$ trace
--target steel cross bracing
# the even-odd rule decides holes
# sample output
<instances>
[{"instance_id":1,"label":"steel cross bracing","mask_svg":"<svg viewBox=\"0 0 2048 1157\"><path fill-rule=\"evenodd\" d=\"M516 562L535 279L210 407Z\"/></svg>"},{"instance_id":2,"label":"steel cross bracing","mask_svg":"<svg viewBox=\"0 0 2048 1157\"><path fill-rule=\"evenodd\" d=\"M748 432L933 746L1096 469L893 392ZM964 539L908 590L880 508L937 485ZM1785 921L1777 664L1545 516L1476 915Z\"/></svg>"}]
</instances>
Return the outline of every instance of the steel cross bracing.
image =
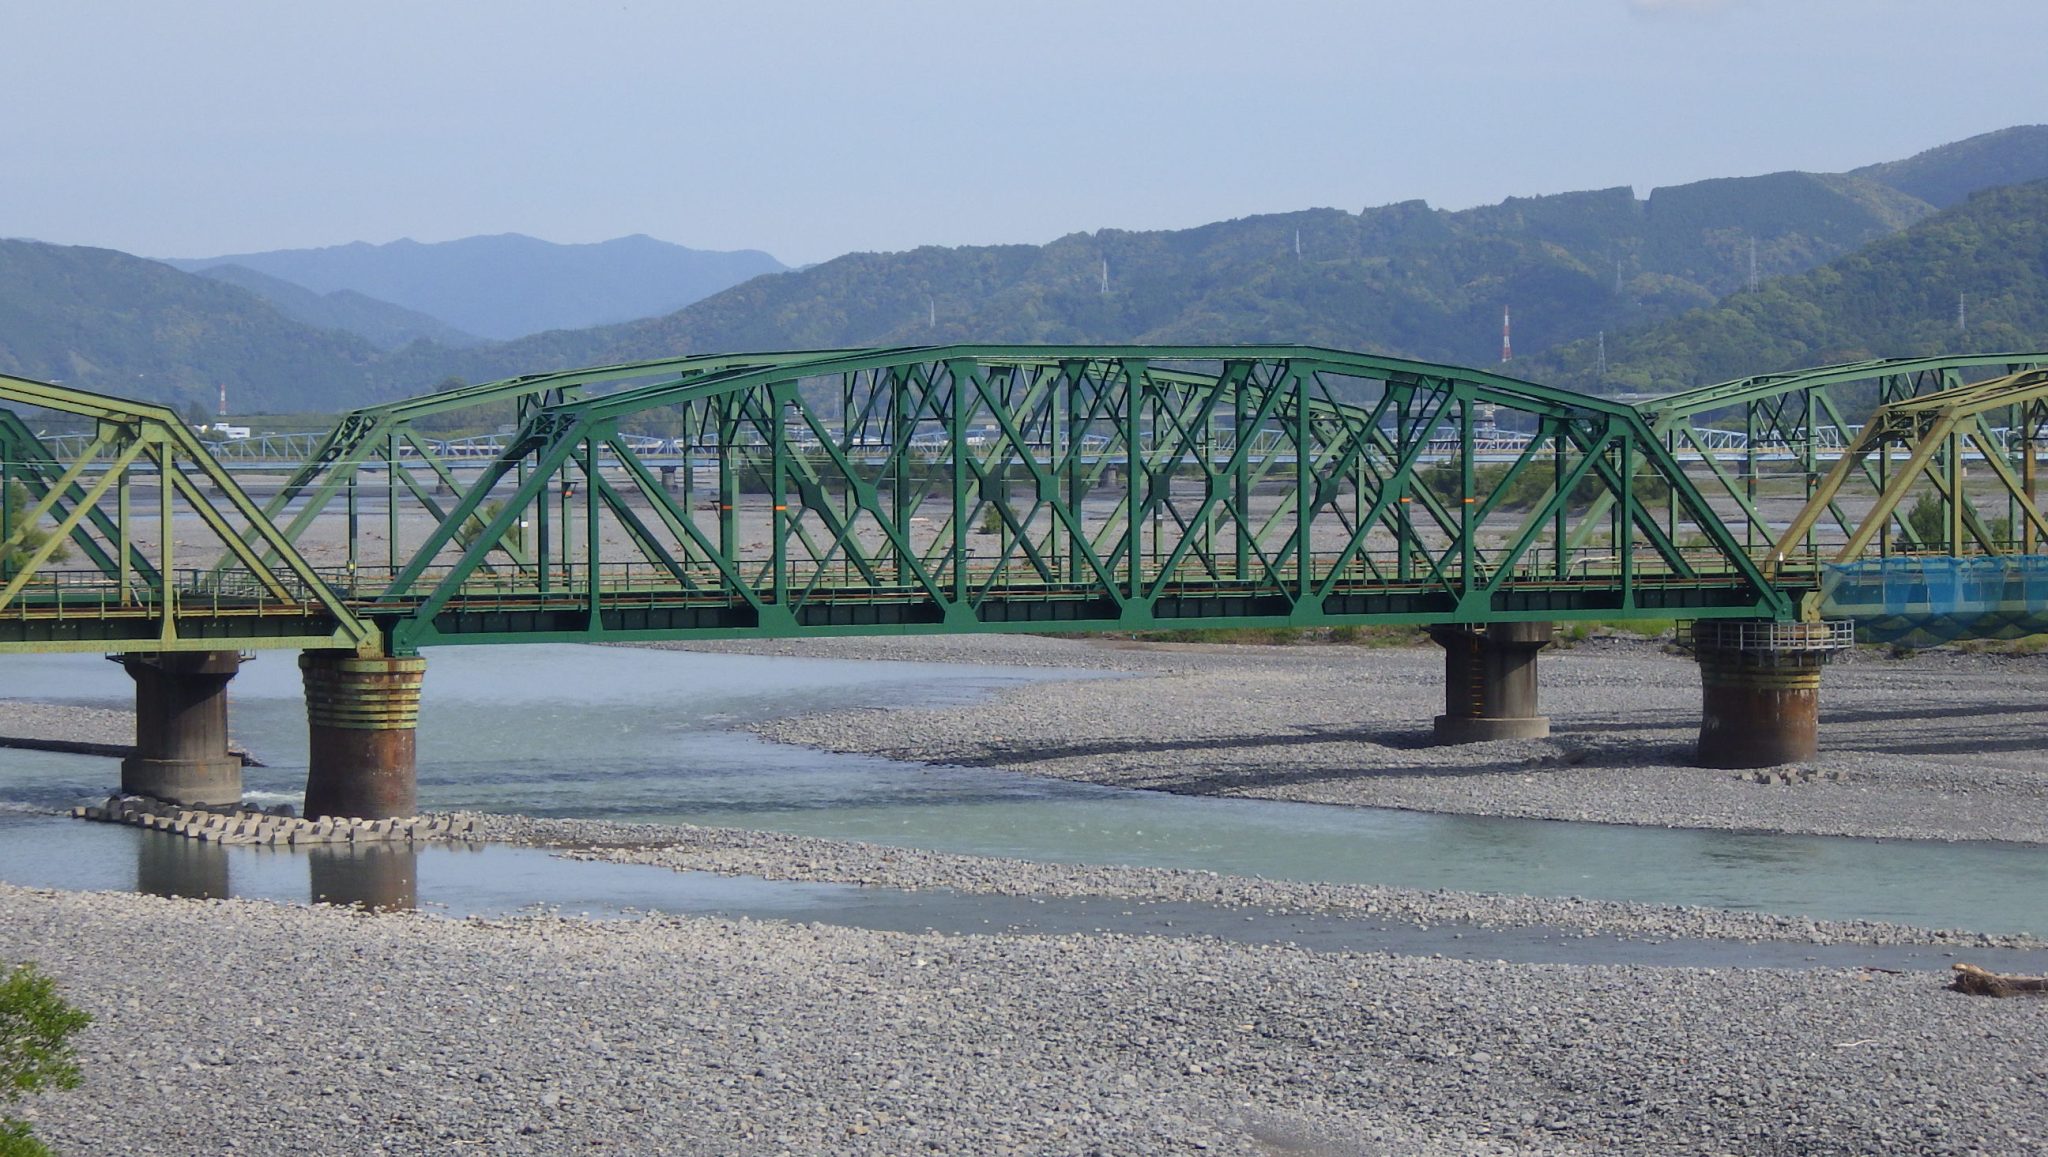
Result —
<instances>
[{"instance_id":1,"label":"steel cross bracing","mask_svg":"<svg viewBox=\"0 0 2048 1157\"><path fill-rule=\"evenodd\" d=\"M1866 360L1736 379L1637 403L1653 431L1681 463L1700 463L1705 469L1704 489L1727 509L1746 548L1756 553L1774 545L1777 537L1761 505L1768 487L1804 501L1815 495L1822 476L1859 436L1863 417L1885 404L1965 385L1970 380L2048 365L2048 352L2016 352ZM1824 547L1853 535L1859 522L1832 498L1793 547L1811 563ZM1860 462L1857 476L1871 489L1882 490L1885 460ZM1903 530L1908 542L1918 542L1909 526ZM2001 437L2000 451L2010 451Z\"/></svg>"},{"instance_id":2,"label":"steel cross bracing","mask_svg":"<svg viewBox=\"0 0 2048 1157\"><path fill-rule=\"evenodd\" d=\"M446 513L446 505L437 495L453 494L461 485L449 468L456 459L495 458L504 450L500 439L482 439L455 445L422 435L415 423L424 418L511 405L519 423L539 408L576 398L586 386L648 378L677 379L734 367L810 359L830 351L685 356L527 375L356 409L343 416L264 506L264 518L275 521L292 511L282 528L285 539L295 543L340 500L349 525L347 569L352 572L363 563L360 512L366 474L376 483L385 516L385 568L396 568L402 536L400 523L404 506L410 502L438 522Z\"/></svg>"},{"instance_id":3,"label":"steel cross bracing","mask_svg":"<svg viewBox=\"0 0 2048 1157\"><path fill-rule=\"evenodd\" d=\"M945 347L872 350L702 372L601 397L562 400L535 410L508 445L363 605L400 651L438 642L662 638L688 635L1141 628L1225 619L1245 625L1472 622L1649 616L1789 618L1798 594L1770 585L1632 408L1474 370L1306 347ZM673 459L656 466L631 439L660 428ZM1650 480L1673 495L1676 519L1635 497ZM1602 524L1580 549L1569 541L1589 516ZM1595 517L1585 503L1601 493L1621 496ZM1481 470L1479 446L1508 457Z\"/></svg>"},{"instance_id":4,"label":"steel cross bracing","mask_svg":"<svg viewBox=\"0 0 2048 1157\"><path fill-rule=\"evenodd\" d=\"M1247 625L1452 622L1621 617L1789 617L1814 586L1813 527L1828 518L1882 550L1925 547L1893 504L1861 527L1842 517L1837 484L1818 496L1768 582L1681 468L1696 455L1756 533L1755 470L1725 471L1693 417L1743 406L1745 456L1795 447L1810 491L1831 432L1850 436L1841 460L1885 486L1895 453L1861 451L1854 390L1897 401L1956 384L1975 368L2048 362L2031 353L1860 363L1730 382L1647 406L1648 419L1620 405L1471 370L1303 347L955 347L680 358L519 378L353 412L268 506L291 522L274 526L169 411L10 378L0 401L79 414L95 424L77 451L56 452L10 415L0 416L9 542L0 576L0 647L46 649L383 646L402 651L433 642L801 632L1128 629L1224 618ZM2043 407L2026 391L1997 393L1927 460L1944 471L1978 460L2008 480L2010 550L2032 552L2043 529L2031 496ZM418 433L414 418L512 400L526 419L471 485L446 470L446 447ZM156 486L159 524L190 517L220 541L207 571L171 567L168 542L127 501L131 485ZM314 572L293 543L340 496L347 510L346 565ZM388 529L381 566L358 547L360 474L380 472ZM1934 480L1952 526L1941 541L1989 548L2001 531ZM575 395L587 382L655 382L596 399ZM426 517L400 550L399 495Z\"/></svg>"},{"instance_id":5,"label":"steel cross bracing","mask_svg":"<svg viewBox=\"0 0 2048 1157\"><path fill-rule=\"evenodd\" d=\"M1910 553L1938 552L1953 558L1981 555L2034 554L2048 533L2038 502L2035 453L2048 429L2048 370L2032 369L1938 393L1892 401L1879 408L1818 487L1808 505L1779 538L1772 562L1805 539L1824 510L1830 509L1850 475L1875 458L1881 485L1874 504L1827 562L1842 566L1872 553L1883 559L1900 546ZM1981 462L2009 516L2003 531L1996 533L1967 491L1966 462ZM1923 481L1941 506L1940 532L1932 543L1922 539L1900 507ZM1987 418L2002 414L2018 437L2010 452L1995 435ZM1899 451L1904 461L1892 467L1893 450Z\"/></svg>"},{"instance_id":6,"label":"steel cross bracing","mask_svg":"<svg viewBox=\"0 0 2048 1157\"><path fill-rule=\"evenodd\" d=\"M51 411L91 421L93 432L79 451L60 460L9 409L1 412L0 505L0 651L199 650L254 647L374 649L381 642L374 627L350 607L281 536L172 410L0 374L0 405ZM176 566L182 551L203 549L180 537L206 538L231 561L215 570Z\"/></svg>"}]
</instances>

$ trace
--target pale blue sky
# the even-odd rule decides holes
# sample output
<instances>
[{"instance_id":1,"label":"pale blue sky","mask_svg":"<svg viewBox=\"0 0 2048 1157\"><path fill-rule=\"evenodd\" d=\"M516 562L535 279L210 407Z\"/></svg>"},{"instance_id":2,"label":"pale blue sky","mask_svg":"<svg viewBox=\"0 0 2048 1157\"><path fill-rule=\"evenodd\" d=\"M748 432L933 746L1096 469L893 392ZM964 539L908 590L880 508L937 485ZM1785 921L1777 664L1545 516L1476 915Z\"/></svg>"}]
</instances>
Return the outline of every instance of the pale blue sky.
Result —
<instances>
[{"instance_id":1,"label":"pale blue sky","mask_svg":"<svg viewBox=\"0 0 2048 1157\"><path fill-rule=\"evenodd\" d=\"M0 119L0 234L169 256L512 231L567 242L641 232L699 248L761 247L790 263L921 244L1036 242L1095 227L1162 228L1313 206L1358 207L1418 197L1452 209L1527 194L1627 184L1637 188L1788 168L1846 169L2007 125L2048 121L2048 4L2038 0L1439 0L1413 3L1264 0L927 2L545 3L534 0L0 0L9 112Z\"/></svg>"}]
</instances>

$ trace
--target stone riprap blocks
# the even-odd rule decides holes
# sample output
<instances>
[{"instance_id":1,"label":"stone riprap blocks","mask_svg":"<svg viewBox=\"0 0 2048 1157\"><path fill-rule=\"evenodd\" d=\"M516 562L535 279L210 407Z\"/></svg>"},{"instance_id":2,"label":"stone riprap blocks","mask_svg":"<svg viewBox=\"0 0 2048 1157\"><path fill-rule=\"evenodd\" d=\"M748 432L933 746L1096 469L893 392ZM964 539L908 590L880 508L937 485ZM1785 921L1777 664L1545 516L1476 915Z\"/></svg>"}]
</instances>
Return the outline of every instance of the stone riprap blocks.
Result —
<instances>
[{"instance_id":1,"label":"stone riprap blocks","mask_svg":"<svg viewBox=\"0 0 2048 1157\"><path fill-rule=\"evenodd\" d=\"M146 797L113 795L102 806L75 806L70 814L75 818L137 826L222 844L289 846L413 843L434 840L480 840L473 820L442 815L373 820L324 817L315 821L294 816L288 805L266 810L244 805L196 806L170 803Z\"/></svg>"}]
</instances>

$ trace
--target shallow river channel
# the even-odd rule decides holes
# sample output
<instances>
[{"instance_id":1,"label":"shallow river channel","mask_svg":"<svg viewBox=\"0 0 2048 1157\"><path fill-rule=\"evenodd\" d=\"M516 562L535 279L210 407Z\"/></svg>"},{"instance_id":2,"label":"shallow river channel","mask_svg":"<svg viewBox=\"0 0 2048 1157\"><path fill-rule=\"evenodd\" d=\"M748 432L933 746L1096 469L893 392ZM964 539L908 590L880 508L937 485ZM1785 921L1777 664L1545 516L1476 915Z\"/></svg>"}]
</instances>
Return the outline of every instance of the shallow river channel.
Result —
<instances>
[{"instance_id":1,"label":"shallow river channel","mask_svg":"<svg viewBox=\"0 0 2048 1157\"><path fill-rule=\"evenodd\" d=\"M1190 868L1269 878L1701 905L1809 916L2048 935L2048 855L2037 847L1755 835L1468 817L1165 795L1095 787L985 769L939 768L775 746L740 730L748 721L828 708L968 704L1006 685L1074 674L992 667L762 658L620 648L528 646L432 650L419 736L421 807L742 827L1034 860ZM1014 899L723 878L633 866L567 863L528 849L428 849L397 866L308 853L194 844L169 836L55 818L56 809L104 795L119 779L112 759L7 749L0 752L0 879L25 885L304 899L374 899L380 876L403 871L420 908L458 914L497 914L545 905L609 916L629 911L714 912L902 928L1199 931L1333 947L1385 947L1524 959L1660 958L1655 945L1599 945L1543 933L1417 932L1298 917L1279 922L1190 906ZM246 787L257 802L297 802L304 776L306 736L298 672L291 654L267 654L246 665L231 687L231 730L267 767L247 769ZM130 684L119 668L96 656L26 656L6 660L0 695L126 709ZM1729 964L1850 957L1813 948L1728 945L1710 955Z\"/></svg>"}]
</instances>

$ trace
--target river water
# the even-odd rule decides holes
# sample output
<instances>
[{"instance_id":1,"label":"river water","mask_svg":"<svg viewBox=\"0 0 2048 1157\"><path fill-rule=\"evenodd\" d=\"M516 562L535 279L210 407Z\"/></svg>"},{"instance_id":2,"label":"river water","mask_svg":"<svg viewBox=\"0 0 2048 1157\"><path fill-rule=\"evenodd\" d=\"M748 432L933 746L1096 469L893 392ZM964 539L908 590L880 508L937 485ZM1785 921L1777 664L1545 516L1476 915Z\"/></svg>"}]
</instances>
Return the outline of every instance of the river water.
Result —
<instances>
[{"instance_id":1,"label":"river water","mask_svg":"<svg viewBox=\"0 0 2048 1157\"><path fill-rule=\"evenodd\" d=\"M421 808L734 826L1044 861L1194 868L1268 878L1640 901L2048 935L2048 850L2024 846L1772 836L1453 816L1133 792L984 769L942 768L779 747L740 731L748 721L822 709L971 703L1003 686L1074 673L994 667L786 659L579 646L437 648L431 652L418 742ZM452 912L505 912L538 902L611 914L628 909L714 911L897 926L1101 927L1103 906L958 897L896 906L884 890L770 883L555 861L538 853L495 849L425 853L407 864L407 900ZM182 893L377 900L379 869L286 852L192 846L173 837L51 818L50 811L105 794L119 777L110 759L0 750L0 880L41 886L138 888ZM270 767L247 769L246 786L257 801L296 801L303 786L306 738L298 671L289 653L249 662L231 686L231 730ZM127 676L97 655L7 657L0 694L123 709L131 704ZM1313 938L1298 919L1275 938ZM1173 921L1163 909L1121 920Z\"/></svg>"}]
</instances>

